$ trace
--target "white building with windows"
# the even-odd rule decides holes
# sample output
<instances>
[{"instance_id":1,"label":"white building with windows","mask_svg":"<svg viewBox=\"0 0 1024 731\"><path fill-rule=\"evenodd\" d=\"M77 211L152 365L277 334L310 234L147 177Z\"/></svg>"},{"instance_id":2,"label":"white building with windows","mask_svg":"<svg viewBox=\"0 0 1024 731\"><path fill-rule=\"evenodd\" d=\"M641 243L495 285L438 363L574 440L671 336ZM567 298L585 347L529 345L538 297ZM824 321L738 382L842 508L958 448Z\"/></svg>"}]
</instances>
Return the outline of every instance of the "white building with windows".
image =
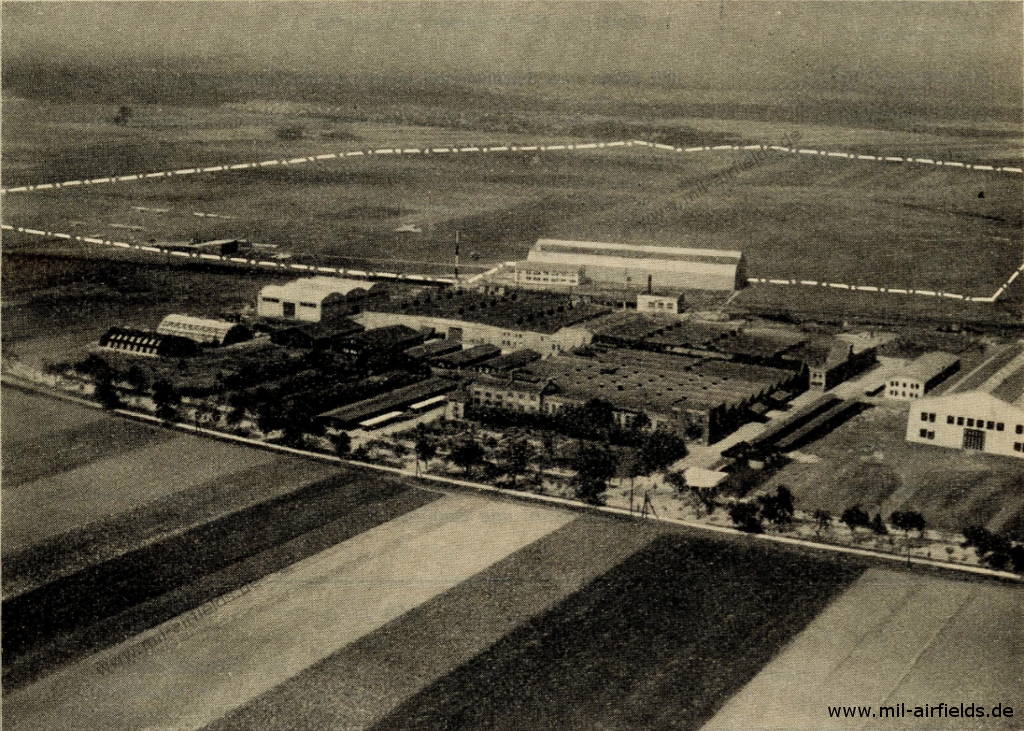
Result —
<instances>
[{"instance_id":1,"label":"white building with windows","mask_svg":"<svg viewBox=\"0 0 1024 731\"><path fill-rule=\"evenodd\" d=\"M961 379L947 394L916 399L909 412L906 433L906 441L952 448L980 451L992 454L1024 458L1024 346L1016 345L1007 348L990 358Z\"/></svg>"},{"instance_id":2,"label":"white building with windows","mask_svg":"<svg viewBox=\"0 0 1024 731\"><path fill-rule=\"evenodd\" d=\"M230 345L251 339L252 333L241 324L229 321L198 317L182 314L169 314L163 318L158 327L156 333L163 335L173 335L190 339L198 343L214 345Z\"/></svg>"},{"instance_id":3,"label":"white building with windows","mask_svg":"<svg viewBox=\"0 0 1024 731\"><path fill-rule=\"evenodd\" d=\"M681 314L684 310L684 298L680 295L668 295L638 294L636 304L638 313L657 314Z\"/></svg>"},{"instance_id":4,"label":"white building with windows","mask_svg":"<svg viewBox=\"0 0 1024 731\"><path fill-rule=\"evenodd\" d=\"M910 400L920 398L959 369L960 362L958 357L949 353L934 351L922 355L912 361L904 368L889 378L886 383L886 397L896 400Z\"/></svg>"},{"instance_id":5,"label":"white building with windows","mask_svg":"<svg viewBox=\"0 0 1024 731\"><path fill-rule=\"evenodd\" d=\"M621 287L636 291L675 291L688 289L730 291L742 288L746 281L744 256L741 251L548 239L539 239L530 250L525 261L516 262L514 278L518 284L555 288L588 285Z\"/></svg>"}]
</instances>

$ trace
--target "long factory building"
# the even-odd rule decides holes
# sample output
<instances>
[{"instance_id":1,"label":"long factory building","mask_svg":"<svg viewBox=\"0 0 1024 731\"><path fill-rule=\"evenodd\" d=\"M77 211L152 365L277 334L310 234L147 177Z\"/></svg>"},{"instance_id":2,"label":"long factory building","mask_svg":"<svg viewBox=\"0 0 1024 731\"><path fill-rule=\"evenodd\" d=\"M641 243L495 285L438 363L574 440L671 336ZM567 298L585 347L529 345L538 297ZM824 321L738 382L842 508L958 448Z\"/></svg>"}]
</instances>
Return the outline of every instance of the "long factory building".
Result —
<instances>
[{"instance_id":1,"label":"long factory building","mask_svg":"<svg viewBox=\"0 0 1024 731\"><path fill-rule=\"evenodd\" d=\"M546 288L575 287L588 285L607 286L650 292L675 292L688 289L701 290L730 291L743 287L746 279L745 259L741 251L546 239L539 239L530 250L525 261L515 263L514 281L519 285Z\"/></svg>"}]
</instances>

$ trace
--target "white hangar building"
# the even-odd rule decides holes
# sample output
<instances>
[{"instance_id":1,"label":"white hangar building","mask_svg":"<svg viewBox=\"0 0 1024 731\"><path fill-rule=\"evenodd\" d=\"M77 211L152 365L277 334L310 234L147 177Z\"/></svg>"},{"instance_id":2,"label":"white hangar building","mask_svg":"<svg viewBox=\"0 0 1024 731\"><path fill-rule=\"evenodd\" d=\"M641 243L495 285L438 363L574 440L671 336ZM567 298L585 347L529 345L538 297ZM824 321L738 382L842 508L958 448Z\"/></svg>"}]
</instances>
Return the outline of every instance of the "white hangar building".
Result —
<instances>
[{"instance_id":1,"label":"white hangar building","mask_svg":"<svg viewBox=\"0 0 1024 731\"><path fill-rule=\"evenodd\" d=\"M318 276L299 279L280 285L274 284L265 286L258 295L257 314L262 317L309 322L330 322L342 318L353 311L353 304L372 295L384 294L380 284L357 280Z\"/></svg>"},{"instance_id":2,"label":"white hangar building","mask_svg":"<svg viewBox=\"0 0 1024 731\"><path fill-rule=\"evenodd\" d=\"M909 413L906 432L906 441L1015 457L1024 458L1024 345L1018 344L1005 349L970 372L943 395L929 396L915 400Z\"/></svg>"},{"instance_id":3,"label":"white hangar building","mask_svg":"<svg viewBox=\"0 0 1024 731\"><path fill-rule=\"evenodd\" d=\"M731 291L743 287L746 280L745 259L741 251L541 239L530 250L525 261L516 263L515 279L518 284L557 287L588 285L611 285L639 290L655 291L691 289Z\"/></svg>"},{"instance_id":4,"label":"white hangar building","mask_svg":"<svg viewBox=\"0 0 1024 731\"><path fill-rule=\"evenodd\" d=\"M169 314L163 318L157 329L157 333L161 335L171 335L187 338L198 343L217 345L230 345L251 339L252 333L244 326L234 322L193 316L182 314Z\"/></svg>"}]
</instances>

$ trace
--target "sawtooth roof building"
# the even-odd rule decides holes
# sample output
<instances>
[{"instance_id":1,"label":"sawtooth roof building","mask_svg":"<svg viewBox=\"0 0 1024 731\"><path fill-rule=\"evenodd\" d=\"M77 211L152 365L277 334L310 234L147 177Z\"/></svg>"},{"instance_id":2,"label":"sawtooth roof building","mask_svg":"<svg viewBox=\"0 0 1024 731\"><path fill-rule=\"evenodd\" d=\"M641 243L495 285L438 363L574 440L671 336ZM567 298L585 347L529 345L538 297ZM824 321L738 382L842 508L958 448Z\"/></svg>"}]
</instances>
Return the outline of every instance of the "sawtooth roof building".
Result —
<instances>
[{"instance_id":1,"label":"sawtooth roof building","mask_svg":"<svg viewBox=\"0 0 1024 731\"><path fill-rule=\"evenodd\" d=\"M916 399L909 412L906 433L907 441L950 448L978 451L1024 459L1024 345L1016 344L1007 347L968 373L945 394Z\"/></svg>"},{"instance_id":2,"label":"sawtooth roof building","mask_svg":"<svg viewBox=\"0 0 1024 731\"><path fill-rule=\"evenodd\" d=\"M545 239L539 239L530 250L525 261L516 263L514 279L520 285L556 288L586 285L611 286L650 292L674 292L690 289L701 290L732 291L744 286L746 279L745 259L741 251Z\"/></svg>"}]
</instances>

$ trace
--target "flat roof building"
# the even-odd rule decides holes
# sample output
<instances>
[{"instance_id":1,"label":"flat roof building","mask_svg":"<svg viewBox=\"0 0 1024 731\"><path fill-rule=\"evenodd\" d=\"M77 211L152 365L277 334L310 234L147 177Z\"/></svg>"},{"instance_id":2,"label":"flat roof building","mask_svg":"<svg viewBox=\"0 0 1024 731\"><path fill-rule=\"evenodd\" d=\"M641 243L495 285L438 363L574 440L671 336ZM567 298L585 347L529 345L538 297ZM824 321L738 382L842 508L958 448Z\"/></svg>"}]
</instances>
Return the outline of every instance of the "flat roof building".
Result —
<instances>
[{"instance_id":1,"label":"flat roof building","mask_svg":"<svg viewBox=\"0 0 1024 731\"><path fill-rule=\"evenodd\" d=\"M891 399L900 400L908 400L920 398L933 388L958 370L960 366L960 359L952 354L939 351L934 351L920 355L886 381L886 396Z\"/></svg>"},{"instance_id":2,"label":"flat roof building","mask_svg":"<svg viewBox=\"0 0 1024 731\"><path fill-rule=\"evenodd\" d=\"M546 239L539 239L530 250L525 261L516 263L515 280L519 284L558 287L570 287L588 284L611 285L650 292L688 289L729 291L741 288L745 283L745 260L741 251Z\"/></svg>"},{"instance_id":3,"label":"flat roof building","mask_svg":"<svg viewBox=\"0 0 1024 731\"><path fill-rule=\"evenodd\" d=\"M909 412L906 433L906 441L951 448L978 451L1024 459L1024 345L1016 344L1003 349L967 374L945 394L917 399Z\"/></svg>"}]
</instances>

